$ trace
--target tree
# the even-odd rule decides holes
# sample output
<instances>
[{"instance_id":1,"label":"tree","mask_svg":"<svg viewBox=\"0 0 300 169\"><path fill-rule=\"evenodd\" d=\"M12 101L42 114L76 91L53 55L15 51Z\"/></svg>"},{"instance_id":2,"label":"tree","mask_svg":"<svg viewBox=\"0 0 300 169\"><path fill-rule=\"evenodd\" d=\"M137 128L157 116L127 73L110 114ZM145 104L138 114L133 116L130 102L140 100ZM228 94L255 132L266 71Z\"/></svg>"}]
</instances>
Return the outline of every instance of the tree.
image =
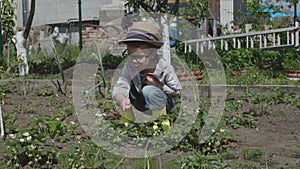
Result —
<instances>
[{"instance_id":1,"label":"tree","mask_svg":"<svg viewBox=\"0 0 300 169\"><path fill-rule=\"evenodd\" d=\"M29 35L33 19L35 11L35 0L31 0L31 4L30 11L28 18L27 24L24 31L20 31L16 33L16 41L15 43L17 51L17 55L19 66L19 74L20 76L24 76L29 74L29 68L27 59L27 55L26 42Z\"/></svg>"},{"instance_id":2,"label":"tree","mask_svg":"<svg viewBox=\"0 0 300 169\"><path fill-rule=\"evenodd\" d=\"M1 21L0 29L1 33L0 31L0 38L1 42L0 43L0 55L2 58L2 54L3 44L4 44L11 41L14 34L14 30L15 24L14 20L16 19L15 9L13 0L2 0L0 6L1 6L0 11L0 23Z\"/></svg>"},{"instance_id":3,"label":"tree","mask_svg":"<svg viewBox=\"0 0 300 169\"><path fill-rule=\"evenodd\" d=\"M2 0L1 5L1 22L3 33L3 40L4 42L12 39L13 35L15 34L14 31L15 24L14 20L16 19L15 8L14 4L14 0Z\"/></svg>"}]
</instances>

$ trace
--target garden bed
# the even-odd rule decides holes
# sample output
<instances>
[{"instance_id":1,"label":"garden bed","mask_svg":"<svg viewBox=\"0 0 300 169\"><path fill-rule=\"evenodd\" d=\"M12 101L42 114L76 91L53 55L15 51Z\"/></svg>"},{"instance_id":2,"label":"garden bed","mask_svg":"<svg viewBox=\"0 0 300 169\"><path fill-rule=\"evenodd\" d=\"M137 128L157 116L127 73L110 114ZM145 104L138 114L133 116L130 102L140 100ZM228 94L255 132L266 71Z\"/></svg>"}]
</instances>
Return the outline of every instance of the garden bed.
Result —
<instances>
[{"instance_id":1,"label":"garden bed","mask_svg":"<svg viewBox=\"0 0 300 169\"><path fill-rule=\"evenodd\" d=\"M268 86L263 86L257 87L250 86L249 97L250 101L245 100L244 92L245 86L229 86L233 94L229 94L227 100L227 106L221 128L229 132L233 135L228 144L222 143L222 150L216 154L208 152L207 157L216 157L220 160L219 163L227 166L241 168L260 168L264 167L273 168L297 168L300 164L300 150L299 146L300 140L300 116L299 91L296 86L276 86L276 88ZM13 141L12 134L18 135L25 131L30 125L34 119L44 119L44 123L37 124L41 130L45 124L58 124L55 126L58 133L53 132L51 137L40 145L40 148L47 148L47 156L53 156L60 152L60 155L51 160L42 156L45 162L39 161L38 167L44 167L48 165L52 168L70 167L72 163L65 160L73 160L73 164L88 166L90 162L98 162L101 169L105 166L116 166L121 161L119 168L125 167L129 168L133 166L144 166L143 159L140 161L129 159L123 159L110 154L106 152L99 156L103 161L93 161L95 154L99 153L96 146L88 146L89 142L89 138L80 127L71 127L79 125L72 103L70 83L69 82L67 96L58 92L56 88L50 80L33 80L31 81L3 81L0 83L3 100L2 110L5 121L6 133L6 139L1 142L1 150L8 150L7 154L13 156L13 152L6 148L5 144ZM151 159L150 164L155 168L162 166L165 168L180 168L184 163L176 163L185 158L186 152L174 147L174 149L158 157ZM82 157L80 162L79 158L74 154L74 150L86 151L86 157ZM203 92L203 98L207 98L207 86L200 86L200 92ZM5 167L10 159L5 158L1 155L1 167ZM18 162L26 167L30 167L30 163L22 162ZM215 168L220 165L208 163L208 166ZM52 148L58 151L54 154L49 153ZM204 162L196 158L194 162L202 163ZM297 91L295 95L290 95L289 92ZM46 160L54 162L52 164L46 164ZM255 90L259 93L255 95Z\"/></svg>"}]
</instances>

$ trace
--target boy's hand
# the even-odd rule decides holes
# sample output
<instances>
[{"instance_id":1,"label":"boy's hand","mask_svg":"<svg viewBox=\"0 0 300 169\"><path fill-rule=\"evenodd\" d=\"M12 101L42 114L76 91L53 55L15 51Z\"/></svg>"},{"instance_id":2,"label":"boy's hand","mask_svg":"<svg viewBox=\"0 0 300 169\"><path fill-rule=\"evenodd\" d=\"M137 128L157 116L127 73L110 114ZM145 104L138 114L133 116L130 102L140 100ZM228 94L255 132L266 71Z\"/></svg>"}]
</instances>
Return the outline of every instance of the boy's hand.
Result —
<instances>
[{"instance_id":1,"label":"boy's hand","mask_svg":"<svg viewBox=\"0 0 300 169\"><path fill-rule=\"evenodd\" d=\"M131 107L131 104L130 99L126 98L125 100L124 98L120 104L121 107L123 111L125 111Z\"/></svg>"},{"instance_id":2,"label":"boy's hand","mask_svg":"<svg viewBox=\"0 0 300 169\"><path fill-rule=\"evenodd\" d=\"M161 89L163 88L163 84L162 84L155 78L151 75L146 75L145 83L149 85L153 85Z\"/></svg>"}]
</instances>

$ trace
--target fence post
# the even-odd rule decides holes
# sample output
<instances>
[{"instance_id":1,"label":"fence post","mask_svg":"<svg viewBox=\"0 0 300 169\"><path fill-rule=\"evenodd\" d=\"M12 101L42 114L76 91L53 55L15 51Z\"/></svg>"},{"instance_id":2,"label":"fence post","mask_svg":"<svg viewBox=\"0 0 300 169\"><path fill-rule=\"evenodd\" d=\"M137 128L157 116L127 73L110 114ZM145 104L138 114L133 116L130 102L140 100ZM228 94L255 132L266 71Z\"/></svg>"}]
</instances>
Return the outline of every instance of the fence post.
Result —
<instances>
[{"instance_id":1,"label":"fence post","mask_svg":"<svg viewBox=\"0 0 300 169\"><path fill-rule=\"evenodd\" d=\"M297 29L295 33L295 47L298 47L299 45L299 30L300 32L299 22L295 22L295 26Z\"/></svg>"}]
</instances>

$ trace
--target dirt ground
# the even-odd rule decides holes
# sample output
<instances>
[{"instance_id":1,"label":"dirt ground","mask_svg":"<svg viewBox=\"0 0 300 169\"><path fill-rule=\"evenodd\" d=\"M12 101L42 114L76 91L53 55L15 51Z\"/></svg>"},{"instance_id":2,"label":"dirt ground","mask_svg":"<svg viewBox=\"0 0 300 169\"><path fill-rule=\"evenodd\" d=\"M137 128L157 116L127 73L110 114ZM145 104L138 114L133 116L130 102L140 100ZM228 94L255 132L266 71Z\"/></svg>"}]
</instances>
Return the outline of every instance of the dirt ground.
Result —
<instances>
[{"instance_id":1,"label":"dirt ground","mask_svg":"<svg viewBox=\"0 0 300 169\"><path fill-rule=\"evenodd\" d=\"M300 161L299 148L297 153L290 151L300 144L300 110L294 107L281 104L283 105L276 105L272 107L270 115L256 118L258 122L257 128L243 128L230 130L236 134L233 139L237 141L236 147L232 148L233 153L237 158L229 161L230 163L237 164L243 164L247 163L251 164L255 166L259 166L258 168L272 168L280 169L292 167L300 168ZM243 151L245 148L254 149L260 149L264 151L263 160L258 162L246 160L243 157ZM283 112L279 114L273 112ZM260 162L264 161L265 163Z\"/></svg>"},{"instance_id":2,"label":"dirt ground","mask_svg":"<svg viewBox=\"0 0 300 169\"><path fill-rule=\"evenodd\" d=\"M261 168L287 168L290 166L300 166L300 158L299 153L292 152L291 149L300 144L300 110L294 107L283 105L277 105L271 109L281 111L284 113L278 115L274 114L271 114L267 116L257 117L258 123L257 128L243 128L230 130L234 133L234 139L237 141L235 146L230 149L237 158L225 162L238 165L246 163L250 163ZM38 117L46 117L58 113L63 108L67 106L67 102L73 99L57 92L57 91L53 84L50 80L43 80L45 81L31 82L28 92L26 96L23 93L21 83L12 83L16 85L15 90L7 95L2 106L2 110L3 114L13 114L18 112L16 124L17 125L26 127L29 120ZM248 161L243 158L243 151L245 148L260 149L264 149L264 157L269 160L267 164L262 164L259 162ZM55 99L62 101L55 102L51 101L51 96L37 96L35 91L42 85L47 84L53 86ZM66 73L68 78L70 79L72 74L72 70L68 70ZM68 120L78 122L75 116ZM69 87L69 93L71 90Z\"/></svg>"}]
</instances>

